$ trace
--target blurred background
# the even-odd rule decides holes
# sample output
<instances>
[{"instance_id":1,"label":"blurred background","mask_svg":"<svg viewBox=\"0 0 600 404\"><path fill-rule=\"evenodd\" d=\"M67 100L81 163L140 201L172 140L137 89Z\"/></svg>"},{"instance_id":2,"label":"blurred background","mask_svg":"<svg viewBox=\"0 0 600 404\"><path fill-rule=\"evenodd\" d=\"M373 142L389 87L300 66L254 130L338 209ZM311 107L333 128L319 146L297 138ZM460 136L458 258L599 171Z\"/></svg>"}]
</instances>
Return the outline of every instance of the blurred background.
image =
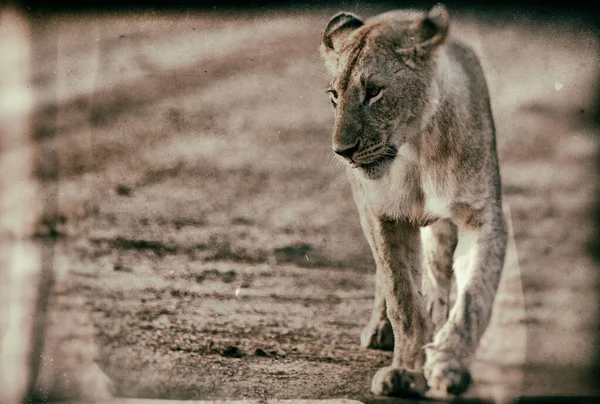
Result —
<instances>
[{"instance_id":1,"label":"blurred background","mask_svg":"<svg viewBox=\"0 0 600 404\"><path fill-rule=\"evenodd\" d=\"M368 400L371 375L391 360L391 353L359 349L359 334L369 317L374 286L374 264L359 223L343 168L334 163L329 145L333 120L325 90L329 80L318 53L321 32L331 15L342 9L367 17L393 8L429 8L435 3L307 2L201 3L45 3L30 1L13 5L22 31L17 36L30 48L28 90L32 98L30 134L41 219L33 232L42 252L41 267L51 271L52 294L45 303L48 309L35 398L75 397L111 387L100 372L109 377L117 396L186 399L343 397ZM469 396L495 399L517 395L596 395L599 297L597 267L592 260L597 190L599 25L583 2L519 5L508 2L449 2L453 35L472 46L480 57L488 81L496 123L506 213L510 224L509 254L491 325L484 338L473 373L476 382ZM80 371L95 360L94 371Z\"/></svg>"}]
</instances>

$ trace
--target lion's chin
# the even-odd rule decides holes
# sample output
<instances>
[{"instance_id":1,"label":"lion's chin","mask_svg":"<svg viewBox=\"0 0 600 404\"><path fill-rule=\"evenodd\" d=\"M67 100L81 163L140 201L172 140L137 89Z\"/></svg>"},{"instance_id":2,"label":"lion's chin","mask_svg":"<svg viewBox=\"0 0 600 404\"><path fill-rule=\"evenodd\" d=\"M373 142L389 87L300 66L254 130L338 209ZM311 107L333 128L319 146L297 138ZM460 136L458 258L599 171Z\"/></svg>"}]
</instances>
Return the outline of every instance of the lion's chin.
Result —
<instances>
[{"instance_id":1,"label":"lion's chin","mask_svg":"<svg viewBox=\"0 0 600 404\"><path fill-rule=\"evenodd\" d=\"M356 163L352 164L353 169L358 171L366 178L372 180L376 180L382 178L389 170L393 162L395 157L389 156L385 156L373 162L365 164L358 164Z\"/></svg>"}]
</instances>

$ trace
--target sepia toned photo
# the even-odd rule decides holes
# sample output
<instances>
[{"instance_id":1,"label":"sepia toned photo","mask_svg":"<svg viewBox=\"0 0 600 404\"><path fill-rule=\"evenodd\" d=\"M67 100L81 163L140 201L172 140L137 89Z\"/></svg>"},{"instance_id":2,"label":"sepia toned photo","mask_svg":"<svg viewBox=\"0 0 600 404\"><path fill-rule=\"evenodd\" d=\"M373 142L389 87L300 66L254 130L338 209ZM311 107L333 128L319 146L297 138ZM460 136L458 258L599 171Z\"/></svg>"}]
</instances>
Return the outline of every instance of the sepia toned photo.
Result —
<instances>
[{"instance_id":1,"label":"sepia toned photo","mask_svg":"<svg viewBox=\"0 0 600 404\"><path fill-rule=\"evenodd\" d=\"M324 401L328 403L507 402L594 402L600 395L600 299L599 108L600 42L598 17L581 3L516 4L497 2L274 2L75 4L30 2L0 3L0 404L51 402L143 403L149 400L256 403Z\"/></svg>"}]
</instances>

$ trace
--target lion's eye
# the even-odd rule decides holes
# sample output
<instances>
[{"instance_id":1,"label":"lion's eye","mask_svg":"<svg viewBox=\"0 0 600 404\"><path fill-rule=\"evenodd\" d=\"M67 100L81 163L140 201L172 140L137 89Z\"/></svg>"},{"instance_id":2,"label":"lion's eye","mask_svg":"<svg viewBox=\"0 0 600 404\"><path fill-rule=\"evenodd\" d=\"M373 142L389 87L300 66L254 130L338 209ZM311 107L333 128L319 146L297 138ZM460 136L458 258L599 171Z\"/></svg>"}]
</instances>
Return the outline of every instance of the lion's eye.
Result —
<instances>
[{"instance_id":1,"label":"lion's eye","mask_svg":"<svg viewBox=\"0 0 600 404\"><path fill-rule=\"evenodd\" d=\"M382 95L382 88L375 85L370 84L366 86L365 94L365 98L364 102L366 105L370 105L380 99Z\"/></svg>"},{"instance_id":2,"label":"lion's eye","mask_svg":"<svg viewBox=\"0 0 600 404\"><path fill-rule=\"evenodd\" d=\"M334 107L337 106L338 98L338 94L335 90L331 89L330 89L326 91L329 93L330 93L330 100L332 104Z\"/></svg>"}]
</instances>

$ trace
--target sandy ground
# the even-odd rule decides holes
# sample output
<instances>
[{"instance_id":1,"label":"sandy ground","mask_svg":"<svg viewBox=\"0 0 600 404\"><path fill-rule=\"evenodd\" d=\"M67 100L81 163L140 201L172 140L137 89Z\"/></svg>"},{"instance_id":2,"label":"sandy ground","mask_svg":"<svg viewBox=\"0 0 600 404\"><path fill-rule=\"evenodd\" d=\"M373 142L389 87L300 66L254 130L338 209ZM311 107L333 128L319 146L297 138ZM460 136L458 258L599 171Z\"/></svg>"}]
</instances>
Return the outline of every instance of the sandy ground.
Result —
<instances>
[{"instance_id":1,"label":"sandy ground","mask_svg":"<svg viewBox=\"0 0 600 404\"><path fill-rule=\"evenodd\" d=\"M241 13L201 12L45 16L32 21L36 101L35 138L40 150L40 175L47 204L57 203L58 223L40 226L40 233L58 235L53 257L57 281L47 361L60 361L66 351L80 358L96 357L101 369L114 381L118 396L184 399L265 398L369 398L370 377L391 360L391 353L359 349L359 333L368 320L374 286L372 261L342 169L331 161L330 138L332 115L324 92L328 79L317 52L320 30L334 10L268 11ZM491 326L483 339L473 371L476 382L468 395L496 399L518 394L576 394L592 392L586 376L595 348L598 276L584 249L593 229L590 216L597 179L593 159L598 147L590 121L597 81L599 51L597 39L577 20L540 21L514 14L490 16L461 14L456 17L453 33L476 47L487 74L497 124L506 213L511 225L509 252ZM68 389L71 375L55 375ZM376 8L350 10L370 16ZM95 340L98 350L85 348Z\"/></svg>"}]
</instances>

